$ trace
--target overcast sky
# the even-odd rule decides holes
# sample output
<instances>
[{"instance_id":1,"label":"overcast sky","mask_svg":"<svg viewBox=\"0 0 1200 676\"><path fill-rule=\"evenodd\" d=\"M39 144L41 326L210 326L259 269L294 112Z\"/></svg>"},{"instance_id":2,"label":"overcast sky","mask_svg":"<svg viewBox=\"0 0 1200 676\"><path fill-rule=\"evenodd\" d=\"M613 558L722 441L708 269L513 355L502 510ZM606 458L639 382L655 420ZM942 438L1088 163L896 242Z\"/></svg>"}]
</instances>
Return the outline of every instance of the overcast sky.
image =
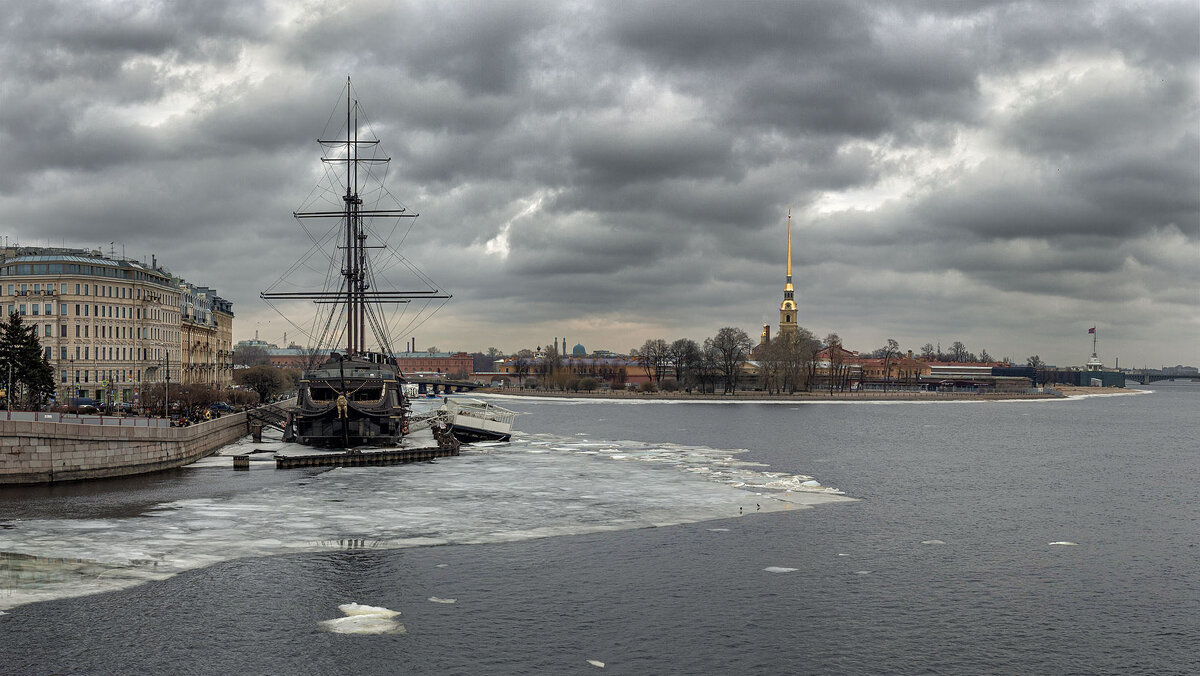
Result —
<instances>
[{"instance_id":1,"label":"overcast sky","mask_svg":"<svg viewBox=\"0 0 1200 676\"><path fill-rule=\"evenodd\" d=\"M798 322L821 337L836 331L851 349L872 350L893 337L906 349L961 340L970 350L1021 361L1033 353L1057 365L1080 365L1092 352L1088 328L1098 326L1100 357L1125 367L1200 364L1200 12L1195 0L1175 2L592 2L343 2L6 0L0 3L0 233L11 243L98 247L158 261L194 283L212 286L236 305L235 339L305 340L258 297L311 245L292 215L320 178L320 137L349 75L388 156L390 191L417 213L403 252L455 298L416 331L418 347L518 350L560 338L622 352L650 338L706 337L731 324L757 337L764 320L776 330L784 276L787 212L792 209Z\"/></svg>"}]
</instances>

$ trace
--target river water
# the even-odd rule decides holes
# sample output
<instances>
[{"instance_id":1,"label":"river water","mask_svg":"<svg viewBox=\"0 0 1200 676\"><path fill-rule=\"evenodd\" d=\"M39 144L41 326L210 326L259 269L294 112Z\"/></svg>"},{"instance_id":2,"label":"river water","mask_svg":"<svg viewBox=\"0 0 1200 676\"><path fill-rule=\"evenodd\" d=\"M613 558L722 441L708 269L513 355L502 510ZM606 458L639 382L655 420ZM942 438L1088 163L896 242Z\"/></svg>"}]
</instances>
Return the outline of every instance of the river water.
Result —
<instances>
[{"instance_id":1,"label":"river water","mask_svg":"<svg viewBox=\"0 0 1200 676\"><path fill-rule=\"evenodd\" d=\"M505 400L522 413L513 443L465 447L463 456L410 466L278 471L264 454L248 472L233 472L229 455L256 446L248 442L194 465L145 477L0 491L0 673L496 673L750 674L765 673L1200 673L1200 524L1197 496L1200 383L1156 383L1147 393L1048 401L933 403L696 403ZM343 618L350 602L399 611L399 616Z\"/></svg>"}]
</instances>

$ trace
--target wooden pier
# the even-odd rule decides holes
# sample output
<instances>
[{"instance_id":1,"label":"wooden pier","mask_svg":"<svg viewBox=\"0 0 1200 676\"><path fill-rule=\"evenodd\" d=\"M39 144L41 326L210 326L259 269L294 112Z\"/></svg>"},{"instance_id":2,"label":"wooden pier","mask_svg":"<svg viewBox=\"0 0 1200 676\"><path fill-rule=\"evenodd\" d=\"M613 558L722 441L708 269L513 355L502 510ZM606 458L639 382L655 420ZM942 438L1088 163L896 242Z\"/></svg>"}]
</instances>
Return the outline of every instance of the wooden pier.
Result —
<instances>
[{"instance_id":1,"label":"wooden pier","mask_svg":"<svg viewBox=\"0 0 1200 676\"><path fill-rule=\"evenodd\" d=\"M430 461L438 458L459 456L459 448L442 448L434 446L425 448L331 453L308 453L297 455L275 455L277 469L286 469L323 466L334 467L378 466Z\"/></svg>"}]
</instances>

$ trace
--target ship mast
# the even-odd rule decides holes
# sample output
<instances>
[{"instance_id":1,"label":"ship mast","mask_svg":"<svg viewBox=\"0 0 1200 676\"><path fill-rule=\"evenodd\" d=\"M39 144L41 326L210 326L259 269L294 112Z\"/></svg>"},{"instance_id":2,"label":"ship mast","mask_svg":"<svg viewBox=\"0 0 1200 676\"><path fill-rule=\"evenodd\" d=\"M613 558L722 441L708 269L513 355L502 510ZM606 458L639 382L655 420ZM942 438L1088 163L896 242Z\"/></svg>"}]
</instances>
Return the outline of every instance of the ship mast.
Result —
<instances>
[{"instance_id":1,"label":"ship mast","mask_svg":"<svg viewBox=\"0 0 1200 676\"><path fill-rule=\"evenodd\" d=\"M452 297L437 290L421 291L369 291L367 248L384 248L384 246L366 246L367 235L364 218L414 218L419 214L409 214L405 208L387 209L362 209L363 201L359 193L359 167L363 164L387 164L391 158L361 157L360 149L378 144L379 139L359 139L358 101L353 96L349 76L346 85L346 135L344 139L317 141L324 147L344 147L345 159L323 157L322 162L329 164L345 162L345 191L342 211L293 212L294 218L339 218L344 222L343 244L337 248L343 249L342 282L340 290L320 292L264 292L259 295L265 299L311 299L318 304L343 304L346 323L345 352L348 357L366 352L366 336L371 304L406 303L415 298L446 299ZM376 338L381 350L390 351L386 337L376 330Z\"/></svg>"}]
</instances>

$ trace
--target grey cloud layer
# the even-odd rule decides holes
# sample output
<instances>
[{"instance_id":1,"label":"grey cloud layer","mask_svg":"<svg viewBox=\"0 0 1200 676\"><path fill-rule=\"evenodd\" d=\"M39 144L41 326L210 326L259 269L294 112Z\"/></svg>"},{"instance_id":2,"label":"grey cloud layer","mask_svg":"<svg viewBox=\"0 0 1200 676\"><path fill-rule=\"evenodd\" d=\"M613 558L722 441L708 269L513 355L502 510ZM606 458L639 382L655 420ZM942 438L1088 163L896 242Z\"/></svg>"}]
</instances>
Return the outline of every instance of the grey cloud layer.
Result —
<instances>
[{"instance_id":1,"label":"grey cloud layer","mask_svg":"<svg viewBox=\"0 0 1200 676\"><path fill-rule=\"evenodd\" d=\"M892 335L912 347L942 338L1022 359L1024 350L1077 364L1079 326L1100 320L1118 347L1153 359L1197 361L1200 182L1197 9L1193 2L1153 2L1132 9L1103 3L914 2L879 5L852 2L670 3L323 3L295 16L261 3L12 4L3 24L0 193L9 238L86 245L124 238L133 254L154 252L177 271L234 299L245 327L281 324L255 298L309 244L288 217L316 181L316 144L346 73L353 74L374 128L394 159L391 189L422 215L406 242L410 255L457 296L445 312L461 335L440 334L436 321L421 332L446 346L520 348L567 328L596 347L623 349L657 335L705 337L721 326L773 322L782 274L782 237L788 206L794 211L801 322L818 332L837 331L864 350ZM499 241L509 244L507 258L484 250Z\"/></svg>"}]
</instances>

